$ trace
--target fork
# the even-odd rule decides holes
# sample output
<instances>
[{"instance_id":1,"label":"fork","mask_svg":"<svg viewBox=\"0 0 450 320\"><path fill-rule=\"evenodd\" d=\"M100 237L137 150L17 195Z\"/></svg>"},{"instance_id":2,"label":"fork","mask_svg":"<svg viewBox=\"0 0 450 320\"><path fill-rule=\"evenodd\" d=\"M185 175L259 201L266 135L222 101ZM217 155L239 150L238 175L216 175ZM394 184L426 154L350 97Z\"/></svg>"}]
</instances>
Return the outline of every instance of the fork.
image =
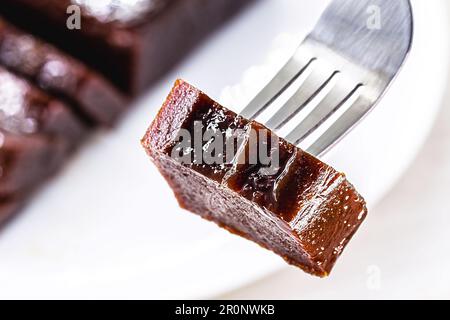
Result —
<instances>
[{"instance_id":1,"label":"fork","mask_svg":"<svg viewBox=\"0 0 450 320\"><path fill-rule=\"evenodd\" d=\"M253 120L272 105L298 81L303 79L300 85L281 107L265 122L266 126L275 131L280 131L295 119L298 123L284 138L297 146L315 132L319 131L319 135L304 149L315 156L321 156L337 143L371 111L389 87L401 68L410 50L413 36L413 20L410 0L334 0L326 9L313 30L300 45L290 59L272 79L240 113L245 117ZM307 110L314 100L316 103L306 115L300 117L301 110ZM326 129L318 130L329 120L333 120L333 114L337 117Z\"/></svg>"}]
</instances>

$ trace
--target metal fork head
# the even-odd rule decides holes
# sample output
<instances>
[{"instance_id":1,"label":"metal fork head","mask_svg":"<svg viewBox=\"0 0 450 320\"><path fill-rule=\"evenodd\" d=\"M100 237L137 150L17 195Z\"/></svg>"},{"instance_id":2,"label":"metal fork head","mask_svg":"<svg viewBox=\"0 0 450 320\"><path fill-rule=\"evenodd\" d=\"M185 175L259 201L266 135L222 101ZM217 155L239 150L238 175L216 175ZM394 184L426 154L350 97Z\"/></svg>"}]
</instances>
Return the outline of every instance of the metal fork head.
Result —
<instances>
[{"instance_id":1,"label":"metal fork head","mask_svg":"<svg viewBox=\"0 0 450 320\"><path fill-rule=\"evenodd\" d=\"M258 116L287 91L301 75L306 75L300 86L287 101L266 123L269 128L276 131L280 130L292 120L321 93L325 92L310 113L302 116L300 121L290 133L286 135L286 140L298 145L335 113L340 110L342 114L316 139L308 146L307 151L319 157L341 139L375 106L399 71L405 60L411 47L413 35L413 21L410 0L334 0L325 11L313 31L309 34L286 64L249 104L242 112L242 116L253 119Z\"/></svg>"}]
</instances>

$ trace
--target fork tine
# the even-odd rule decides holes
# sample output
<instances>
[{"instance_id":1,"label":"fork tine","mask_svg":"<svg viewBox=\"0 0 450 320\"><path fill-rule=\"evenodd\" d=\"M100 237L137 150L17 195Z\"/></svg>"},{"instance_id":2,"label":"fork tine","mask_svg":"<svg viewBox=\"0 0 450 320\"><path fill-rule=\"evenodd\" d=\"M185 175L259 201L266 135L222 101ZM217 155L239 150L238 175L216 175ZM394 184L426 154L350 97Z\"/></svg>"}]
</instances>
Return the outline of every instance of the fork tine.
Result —
<instances>
[{"instance_id":1,"label":"fork tine","mask_svg":"<svg viewBox=\"0 0 450 320\"><path fill-rule=\"evenodd\" d=\"M337 110L356 92L360 85L355 85L348 82L344 83L339 79L336 84L331 90L309 114L287 135L286 139L297 145L307 137L312 132L316 129L332 115Z\"/></svg>"},{"instance_id":2,"label":"fork tine","mask_svg":"<svg viewBox=\"0 0 450 320\"><path fill-rule=\"evenodd\" d=\"M300 45L294 55L265 87L248 105L242 112L243 117L254 119L261 113L292 85L296 85L300 75L304 74L306 79L282 107L266 122L266 126L274 130L280 129L292 119L297 120L300 111L319 98L319 93L325 96L316 107L311 104L309 109L313 109L287 137L289 141L301 142L317 129L324 126L325 121L338 118L323 134L317 132L318 137L306 150L315 156L320 156L339 140L370 111L392 82L403 64L411 48L413 33L413 20L410 0L389 1L385 0L333 0L313 30ZM370 8L383 13L383 28L369 25L368 12ZM341 74L353 80L350 87L342 86L340 79L334 84L334 76ZM342 111L342 116L336 113Z\"/></svg>"},{"instance_id":3,"label":"fork tine","mask_svg":"<svg viewBox=\"0 0 450 320\"><path fill-rule=\"evenodd\" d=\"M323 154L338 141L344 137L346 133L364 117L372 107L374 103L362 94L350 107L350 108L343 113L341 117L336 120L331 127L326 130L306 151L313 155L318 156Z\"/></svg>"},{"instance_id":4,"label":"fork tine","mask_svg":"<svg viewBox=\"0 0 450 320\"><path fill-rule=\"evenodd\" d=\"M314 70L295 93L267 122L267 126L272 129L277 130L279 129L305 107L313 98L319 94L338 72L337 71L330 73L331 75L324 74L322 70Z\"/></svg>"},{"instance_id":5,"label":"fork tine","mask_svg":"<svg viewBox=\"0 0 450 320\"><path fill-rule=\"evenodd\" d=\"M306 57L303 50L297 50L297 51L274 77L258 94L247 106L240 114L249 119L254 119L260 114L277 98L308 68L315 59L314 57Z\"/></svg>"}]
</instances>

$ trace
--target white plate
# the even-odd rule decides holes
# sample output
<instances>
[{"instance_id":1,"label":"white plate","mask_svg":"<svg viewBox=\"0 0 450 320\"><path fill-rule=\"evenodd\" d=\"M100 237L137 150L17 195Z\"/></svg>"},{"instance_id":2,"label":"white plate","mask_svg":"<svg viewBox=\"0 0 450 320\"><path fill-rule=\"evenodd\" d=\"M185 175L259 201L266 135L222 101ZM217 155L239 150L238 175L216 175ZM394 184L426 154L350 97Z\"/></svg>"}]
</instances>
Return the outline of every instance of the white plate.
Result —
<instances>
[{"instance_id":1,"label":"white plate","mask_svg":"<svg viewBox=\"0 0 450 320\"><path fill-rule=\"evenodd\" d=\"M63 174L45 188L27 209L0 234L0 298L186 298L209 297L245 284L285 265L281 259L252 243L231 235L215 226L179 209L167 185L150 162L139 144L140 139L170 88L170 83L179 75L217 98L226 85L239 82L242 73L250 66L263 63L274 38L282 32L305 34L313 25L328 1L288 0L264 0L238 18L190 57L142 99L117 130L96 136L69 165ZM427 135L437 113L447 77L448 44L447 9L444 1L425 2L416 0L414 4L416 32L412 54L399 78L377 109L330 154L327 160L346 173L372 206L385 194L411 162ZM351 243L340 261L336 272L345 272L345 258L353 255ZM365 225L352 242L357 242L370 231L370 225ZM298 277L310 277L299 272Z\"/></svg>"}]
</instances>

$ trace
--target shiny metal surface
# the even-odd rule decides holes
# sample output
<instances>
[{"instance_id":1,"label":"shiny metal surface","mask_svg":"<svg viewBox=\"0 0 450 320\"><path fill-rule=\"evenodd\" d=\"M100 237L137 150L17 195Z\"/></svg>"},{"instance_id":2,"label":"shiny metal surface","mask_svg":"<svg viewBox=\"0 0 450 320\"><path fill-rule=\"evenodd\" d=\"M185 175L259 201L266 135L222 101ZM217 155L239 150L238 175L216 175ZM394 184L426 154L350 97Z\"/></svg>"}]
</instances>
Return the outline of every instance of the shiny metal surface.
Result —
<instances>
[{"instance_id":1,"label":"shiny metal surface","mask_svg":"<svg viewBox=\"0 0 450 320\"><path fill-rule=\"evenodd\" d=\"M319 128L338 110L342 113L321 134L310 143L306 150L316 156L322 155L341 139L375 106L399 71L410 50L413 36L413 17L409 0L334 0L325 11L314 29L306 38L286 64L246 107L241 114L246 117L254 119L276 100L305 72L309 73L301 85L287 101L265 124L276 132L286 125L327 87L332 86L316 105L285 138L291 142L298 144Z\"/></svg>"}]
</instances>

